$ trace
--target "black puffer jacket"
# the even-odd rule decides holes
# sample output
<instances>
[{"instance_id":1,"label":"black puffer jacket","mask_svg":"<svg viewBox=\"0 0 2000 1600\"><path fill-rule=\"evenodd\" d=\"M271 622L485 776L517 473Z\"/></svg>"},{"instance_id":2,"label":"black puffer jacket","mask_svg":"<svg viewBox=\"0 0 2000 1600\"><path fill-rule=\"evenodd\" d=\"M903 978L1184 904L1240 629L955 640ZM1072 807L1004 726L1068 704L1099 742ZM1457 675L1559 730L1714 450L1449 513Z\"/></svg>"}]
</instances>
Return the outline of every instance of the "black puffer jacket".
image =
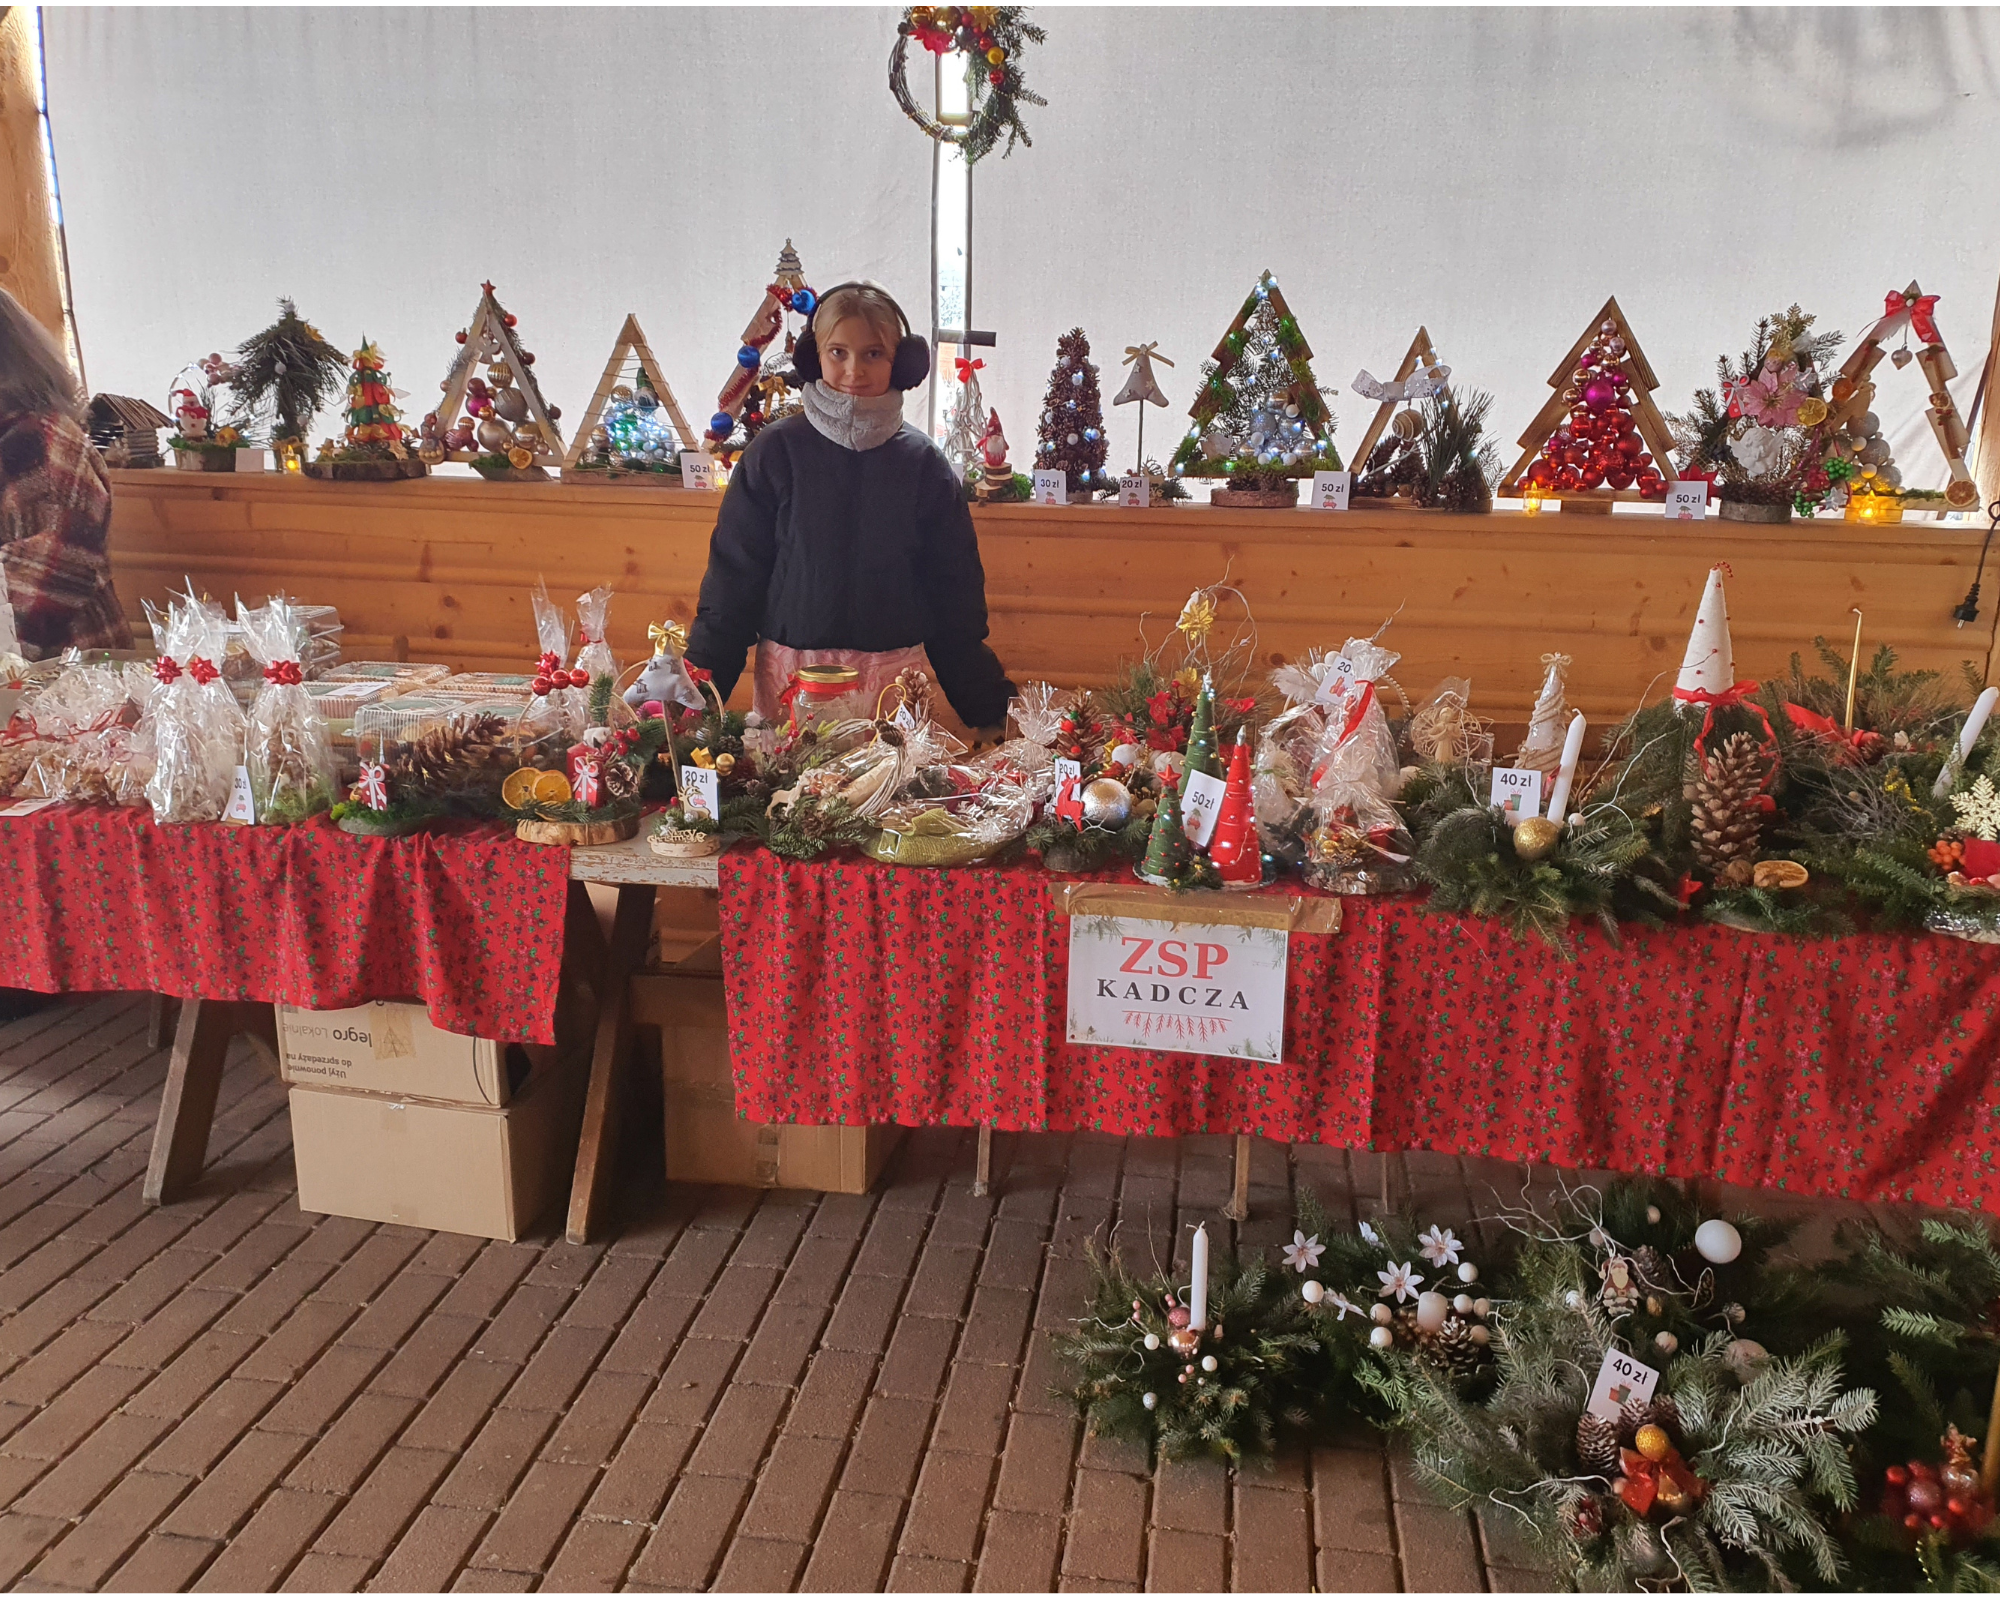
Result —
<instances>
[{"instance_id":1,"label":"black puffer jacket","mask_svg":"<svg viewBox=\"0 0 2000 1600\"><path fill-rule=\"evenodd\" d=\"M731 476L714 532L686 657L711 672L725 699L740 676L748 648L761 637L797 649L892 650L922 644L953 710L971 728L1001 724L1013 689L988 644L984 578L971 516L944 456L921 432L906 424L888 442L857 453L823 436L801 414L767 426L749 446Z\"/></svg>"}]
</instances>

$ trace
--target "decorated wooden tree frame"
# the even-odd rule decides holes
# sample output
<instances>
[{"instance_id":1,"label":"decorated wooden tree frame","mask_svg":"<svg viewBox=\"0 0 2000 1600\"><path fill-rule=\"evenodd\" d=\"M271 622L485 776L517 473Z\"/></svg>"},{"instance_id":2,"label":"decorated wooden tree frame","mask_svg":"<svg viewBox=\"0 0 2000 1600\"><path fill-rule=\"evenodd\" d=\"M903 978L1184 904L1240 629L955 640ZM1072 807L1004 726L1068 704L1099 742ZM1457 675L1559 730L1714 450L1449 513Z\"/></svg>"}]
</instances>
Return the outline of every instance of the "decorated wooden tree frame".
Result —
<instances>
[{"instance_id":1,"label":"decorated wooden tree frame","mask_svg":"<svg viewBox=\"0 0 2000 1600\"><path fill-rule=\"evenodd\" d=\"M604 370L561 466L564 480L676 485L680 482L679 450L700 447L633 313L628 313ZM660 413L671 426L670 430L657 427L655 419ZM627 438L637 430L641 437Z\"/></svg>"},{"instance_id":2,"label":"decorated wooden tree frame","mask_svg":"<svg viewBox=\"0 0 2000 1600\"><path fill-rule=\"evenodd\" d=\"M522 349L514 330L515 318L498 304L492 283L486 282L471 324L457 336L461 347L442 383L440 405L423 420L419 455L428 465L448 461L469 463L484 476L495 478L547 478L545 467L561 465L565 448L557 423L561 411L545 404L533 375L533 354ZM483 378L476 370L483 364L487 368Z\"/></svg>"},{"instance_id":3,"label":"decorated wooden tree frame","mask_svg":"<svg viewBox=\"0 0 2000 1600\"><path fill-rule=\"evenodd\" d=\"M1393 395L1380 401L1376 411L1351 458L1357 476L1367 469L1370 456L1398 406L1406 402ZM1421 368L1428 370L1440 365L1426 328L1420 325L1405 356L1389 381L1390 386L1402 385Z\"/></svg>"},{"instance_id":4,"label":"decorated wooden tree frame","mask_svg":"<svg viewBox=\"0 0 2000 1600\"><path fill-rule=\"evenodd\" d=\"M797 408L797 401L790 401L786 374L796 335L786 329L787 314L809 317L818 299L807 283L800 259L788 237L758 309L744 329L734 372L718 394L716 411L702 440L702 446L727 467L763 426ZM781 350L770 350L781 332L785 334Z\"/></svg>"},{"instance_id":5,"label":"decorated wooden tree frame","mask_svg":"<svg viewBox=\"0 0 2000 1600\"><path fill-rule=\"evenodd\" d=\"M1953 509L1966 509L1979 504L1980 490L1964 459L1970 435L1948 391L1948 382L1958 374L1934 321L1935 296L1925 296L1915 280L1903 291L1891 291L1885 298L1885 315L1873 325L1842 366L1832 389L1833 408L1824 425L1829 435L1871 409L1876 389L1870 375L1888 352L1887 341L1900 331L1913 332L1921 343L1913 357L1928 384L1930 404L1925 414L1947 463L1951 479L1944 493L1945 503ZM1894 351L1894 364L1900 368L1912 359L1912 353L1904 348Z\"/></svg>"},{"instance_id":6,"label":"decorated wooden tree frame","mask_svg":"<svg viewBox=\"0 0 2000 1600\"><path fill-rule=\"evenodd\" d=\"M1534 493L1545 499L1559 499L1567 510L1609 512L1615 500L1662 500L1666 484L1676 481L1672 437L1651 395L1659 382L1613 296L1607 302L1546 381L1554 392L1519 440L1523 453L1498 486L1500 495ZM1623 449L1596 450L1608 416L1616 424L1631 423L1625 435L1637 441ZM1609 454L1615 463L1609 474L1592 463L1599 454ZM1572 440L1567 433L1574 423L1586 430ZM1618 391L1630 387L1629 400Z\"/></svg>"},{"instance_id":7,"label":"decorated wooden tree frame","mask_svg":"<svg viewBox=\"0 0 2000 1600\"><path fill-rule=\"evenodd\" d=\"M1333 421L1310 365L1313 353L1273 276L1266 270L1215 349L1190 412L1192 426L1177 450L1172 465L1176 475L1230 479L1228 487L1213 491L1212 502L1221 505L1280 505L1296 503L1297 481L1321 470L1339 470L1342 464L1331 440ZM1236 383L1229 379L1242 366Z\"/></svg>"}]
</instances>

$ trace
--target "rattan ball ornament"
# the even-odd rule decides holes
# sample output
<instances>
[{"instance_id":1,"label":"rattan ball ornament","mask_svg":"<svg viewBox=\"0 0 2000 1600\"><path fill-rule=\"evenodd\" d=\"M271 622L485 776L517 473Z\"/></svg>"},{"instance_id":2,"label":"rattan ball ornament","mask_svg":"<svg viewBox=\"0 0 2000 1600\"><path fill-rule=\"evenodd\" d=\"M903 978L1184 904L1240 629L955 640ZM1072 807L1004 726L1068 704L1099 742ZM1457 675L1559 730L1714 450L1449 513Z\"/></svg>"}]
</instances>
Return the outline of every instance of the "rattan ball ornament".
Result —
<instances>
[{"instance_id":1,"label":"rattan ball ornament","mask_svg":"<svg viewBox=\"0 0 2000 1600\"><path fill-rule=\"evenodd\" d=\"M1390 423L1390 430L1398 438L1408 440L1416 438L1422 429L1422 418L1416 411L1406 409L1395 414Z\"/></svg>"}]
</instances>

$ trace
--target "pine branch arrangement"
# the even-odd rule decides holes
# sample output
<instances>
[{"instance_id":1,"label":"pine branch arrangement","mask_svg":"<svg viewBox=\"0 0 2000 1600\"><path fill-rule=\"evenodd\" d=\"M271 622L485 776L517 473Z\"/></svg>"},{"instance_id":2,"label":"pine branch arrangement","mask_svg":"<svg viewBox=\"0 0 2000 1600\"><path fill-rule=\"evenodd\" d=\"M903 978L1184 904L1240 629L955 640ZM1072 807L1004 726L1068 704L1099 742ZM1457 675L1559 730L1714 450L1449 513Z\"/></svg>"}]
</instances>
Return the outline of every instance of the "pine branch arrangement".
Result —
<instances>
[{"instance_id":1,"label":"pine branch arrangement","mask_svg":"<svg viewBox=\"0 0 2000 1600\"><path fill-rule=\"evenodd\" d=\"M1422 426L1417 441L1421 462L1416 498L1419 505L1463 513L1491 511L1493 485L1501 470L1495 448L1483 438L1484 424L1493 396L1481 391L1456 392L1450 389L1422 403Z\"/></svg>"},{"instance_id":2,"label":"pine branch arrangement","mask_svg":"<svg viewBox=\"0 0 2000 1600\"><path fill-rule=\"evenodd\" d=\"M1141 1439L1165 1459L1209 1454L1231 1460L1270 1453L1281 1424L1302 1425L1310 1416L1297 1399L1299 1368L1319 1347L1305 1325L1302 1301L1259 1259L1240 1266L1221 1258L1211 1272L1207 1328L1197 1341L1176 1352L1173 1341L1188 1338L1186 1310L1165 1278L1140 1279L1128 1271L1117 1251L1102 1255L1093 1246L1090 1257L1095 1279L1088 1313L1076 1322L1076 1331L1055 1336L1056 1353L1075 1373L1075 1383L1063 1393L1107 1436Z\"/></svg>"}]
</instances>

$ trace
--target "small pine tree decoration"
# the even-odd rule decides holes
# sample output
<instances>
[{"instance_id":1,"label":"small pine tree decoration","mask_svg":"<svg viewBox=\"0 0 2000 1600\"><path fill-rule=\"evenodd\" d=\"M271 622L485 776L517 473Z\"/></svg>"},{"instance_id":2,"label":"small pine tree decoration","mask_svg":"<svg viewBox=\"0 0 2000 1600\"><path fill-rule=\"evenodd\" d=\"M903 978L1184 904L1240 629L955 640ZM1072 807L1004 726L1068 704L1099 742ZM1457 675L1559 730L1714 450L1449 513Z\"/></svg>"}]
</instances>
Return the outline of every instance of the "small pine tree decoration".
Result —
<instances>
[{"instance_id":1,"label":"small pine tree decoration","mask_svg":"<svg viewBox=\"0 0 2000 1600\"><path fill-rule=\"evenodd\" d=\"M1154 817L1145 855L1137 870L1141 879L1159 886L1180 887L1189 878L1194 862L1193 851L1182 826L1178 793L1173 786L1163 784Z\"/></svg>"},{"instance_id":2,"label":"small pine tree decoration","mask_svg":"<svg viewBox=\"0 0 2000 1600\"><path fill-rule=\"evenodd\" d=\"M1331 438L1335 422L1310 366L1312 353L1270 272L1265 271L1203 370L1203 379L1190 414L1193 425L1175 454L1171 469L1187 476L1226 478L1232 494L1296 497L1295 480L1342 467Z\"/></svg>"},{"instance_id":3,"label":"small pine tree decoration","mask_svg":"<svg viewBox=\"0 0 2000 1600\"><path fill-rule=\"evenodd\" d=\"M403 453L404 433L380 349L365 338L362 348L352 358L353 374L348 383L346 440L351 449L367 448L369 454Z\"/></svg>"},{"instance_id":4,"label":"small pine tree decoration","mask_svg":"<svg viewBox=\"0 0 2000 1600\"><path fill-rule=\"evenodd\" d=\"M268 427L274 445L301 446L317 411L337 394L348 360L313 326L300 317L291 298L283 298L278 320L242 343L236 363L235 390L244 409L246 423L253 420Z\"/></svg>"},{"instance_id":5,"label":"small pine tree decoration","mask_svg":"<svg viewBox=\"0 0 2000 1600\"><path fill-rule=\"evenodd\" d=\"M1184 758L1180 789L1185 796L1189 773L1199 772L1214 777L1221 777L1223 769L1219 755L1213 722L1214 704L1212 677L1204 673L1197 695Z\"/></svg>"},{"instance_id":6,"label":"small pine tree decoration","mask_svg":"<svg viewBox=\"0 0 2000 1600\"><path fill-rule=\"evenodd\" d=\"M1113 480L1104 468L1107 453L1097 367L1090 359L1090 346L1080 326L1058 338L1056 364L1051 374L1038 426L1037 469L1065 471L1069 495L1089 495L1113 488Z\"/></svg>"}]
</instances>

